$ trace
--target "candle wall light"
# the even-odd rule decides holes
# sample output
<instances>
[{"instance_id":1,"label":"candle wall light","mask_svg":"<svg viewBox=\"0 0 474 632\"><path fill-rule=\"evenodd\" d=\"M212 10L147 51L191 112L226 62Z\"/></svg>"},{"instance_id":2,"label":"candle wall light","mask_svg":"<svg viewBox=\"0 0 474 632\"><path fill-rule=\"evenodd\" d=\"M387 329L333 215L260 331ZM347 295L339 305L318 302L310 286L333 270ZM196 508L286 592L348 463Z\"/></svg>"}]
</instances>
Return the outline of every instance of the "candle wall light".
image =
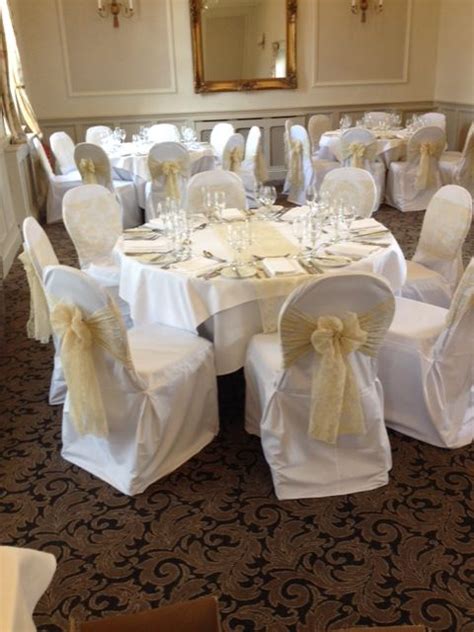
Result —
<instances>
[{"instance_id":1,"label":"candle wall light","mask_svg":"<svg viewBox=\"0 0 474 632\"><path fill-rule=\"evenodd\" d=\"M113 24L114 28L119 28L119 15L126 18L131 18L134 14L133 0L127 0L123 3L116 0L97 0L97 11L100 17L104 18L110 15L113 17Z\"/></svg>"},{"instance_id":2,"label":"candle wall light","mask_svg":"<svg viewBox=\"0 0 474 632\"><path fill-rule=\"evenodd\" d=\"M351 0L351 7L352 13L356 14L360 13L361 17L361 22L366 22L366 12L369 10L370 6L373 6L375 12L379 13L383 11L384 0L373 0L371 3L371 0Z\"/></svg>"}]
</instances>

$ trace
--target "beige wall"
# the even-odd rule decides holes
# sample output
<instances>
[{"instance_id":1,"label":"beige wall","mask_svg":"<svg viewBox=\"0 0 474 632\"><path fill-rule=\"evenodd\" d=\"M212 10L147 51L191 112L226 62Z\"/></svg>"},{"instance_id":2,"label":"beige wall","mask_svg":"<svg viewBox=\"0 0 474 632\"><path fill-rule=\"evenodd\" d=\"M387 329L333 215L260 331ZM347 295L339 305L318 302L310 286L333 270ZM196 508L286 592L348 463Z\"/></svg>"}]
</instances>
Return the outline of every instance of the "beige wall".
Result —
<instances>
[{"instance_id":1,"label":"beige wall","mask_svg":"<svg viewBox=\"0 0 474 632\"><path fill-rule=\"evenodd\" d=\"M438 35L439 0L386 0L387 13L381 16L370 14L366 25L361 24L359 16L350 15L350 0L298 0L298 90L194 95L188 0L136 0L137 15L130 20L122 20L119 30L113 30L111 19L103 20L95 14L96 0L13 0L12 4L25 68L27 87L40 119L169 114L238 111L265 111L288 108L307 108L324 105L433 101L436 76L435 64ZM349 71L341 78L339 57L325 59L324 79L333 85L320 85L318 66L318 33L331 33L345 59L351 59L351 47L354 43L354 33L358 33L357 46L362 49L358 66L349 65ZM383 46L387 30L393 28L392 43L399 37L404 38L407 21L400 22L400 11L409 15L408 46L403 48L403 60L406 64L406 76L400 66L399 51L395 44L387 51ZM163 42L159 32L150 34L150 19L157 20L159 15L160 24L169 23L172 36L169 42ZM385 60L396 83L384 83L379 60L380 52L391 57ZM142 68L137 68L137 47L144 45L142 41L147 39ZM107 94L93 94L101 86L106 87ZM125 44L135 49L126 55ZM339 15L342 10L345 16L342 24ZM81 65L81 51L86 51ZM149 73L148 86L145 72ZM393 12L393 23L389 18Z\"/></svg>"},{"instance_id":2,"label":"beige wall","mask_svg":"<svg viewBox=\"0 0 474 632\"><path fill-rule=\"evenodd\" d=\"M441 0L438 42L437 72L436 77L435 100L468 104L474 104L474 0Z\"/></svg>"}]
</instances>

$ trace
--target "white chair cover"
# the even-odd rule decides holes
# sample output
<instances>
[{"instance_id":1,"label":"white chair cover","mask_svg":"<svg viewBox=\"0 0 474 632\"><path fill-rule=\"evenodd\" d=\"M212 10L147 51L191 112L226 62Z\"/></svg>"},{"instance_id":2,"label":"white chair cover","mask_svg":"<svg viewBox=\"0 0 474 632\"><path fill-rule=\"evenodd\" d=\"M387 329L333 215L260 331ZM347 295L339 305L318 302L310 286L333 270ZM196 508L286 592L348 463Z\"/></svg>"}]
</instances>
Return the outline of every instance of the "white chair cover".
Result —
<instances>
[{"instance_id":1,"label":"white chair cover","mask_svg":"<svg viewBox=\"0 0 474 632\"><path fill-rule=\"evenodd\" d=\"M21 257L26 271L30 290L30 317L27 327L29 338L33 332L36 339L43 337L43 342L48 342L51 332L49 312L43 281L43 272L46 267L52 265L58 265L58 260L48 236L34 217L29 217L24 220L22 228L25 252ZM53 334L53 341L55 348L54 362L49 393L49 403L52 405L63 404L66 393L66 388L59 355L57 341Z\"/></svg>"},{"instance_id":2,"label":"white chair cover","mask_svg":"<svg viewBox=\"0 0 474 632\"><path fill-rule=\"evenodd\" d=\"M164 202L168 196L175 200L183 207L185 206L187 185L190 174L190 159L188 151L183 145L175 142L160 142L151 147L148 157L148 165L151 177L151 182L147 183L145 217L147 221L157 216L157 203Z\"/></svg>"},{"instance_id":3,"label":"white chair cover","mask_svg":"<svg viewBox=\"0 0 474 632\"><path fill-rule=\"evenodd\" d=\"M59 171L64 175L76 171L76 178L80 179L80 175L77 171L74 159L74 143L70 136L66 133L61 131L62 132L56 132L51 135L49 140L51 149L55 157Z\"/></svg>"},{"instance_id":4,"label":"white chair cover","mask_svg":"<svg viewBox=\"0 0 474 632\"><path fill-rule=\"evenodd\" d=\"M96 125L88 128L86 132L85 142L95 144L100 146L105 138L112 133L112 129L110 127L102 125Z\"/></svg>"},{"instance_id":5,"label":"white chair cover","mask_svg":"<svg viewBox=\"0 0 474 632\"><path fill-rule=\"evenodd\" d=\"M161 123L159 124L155 124L150 127L148 131L148 137L149 141L154 143L169 142L173 142L180 143L180 136L179 131L176 125L167 123Z\"/></svg>"},{"instance_id":6,"label":"white chair cover","mask_svg":"<svg viewBox=\"0 0 474 632\"><path fill-rule=\"evenodd\" d=\"M84 184L97 184L103 186L116 195L122 210L122 223L124 228L129 228L134 227L142 223L142 214L138 204L137 192L133 182L118 180L112 181L112 170L109 158L104 150L99 146L92 143L81 143L76 146L74 153L75 161Z\"/></svg>"},{"instance_id":7,"label":"white chair cover","mask_svg":"<svg viewBox=\"0 0 474 632\"><path fill-rule=\"evenodd\" d=\"M419 116L419 120L423 123L424 126L433 126L441 128L444 131L446 131L446 115L442 113L434 112L428 112L430 113L425 113Z\"/></svg>"},{"instance_id":8,"label":"white chair cover","mask_svg":"<svg viewBox=\"0 0 474 632\"><path fill-rule=\"evenodd\" d=\"M327 193L331 197L335 196L347 199L347 203L354 206L359 217L367 218L371 216L376 207L377 201L377 191L375 181L370 172L363 169L351 167L343 167L338 169L331 171L325 176L320 190L321 194Z\"/></svg>"},{"instance_id":9,"label":"white chair cover","mask_svg":"<svg viewBox=\"0 0 474 632\"><path fill-rule=\"evenodd\" d=\"M453 293L463 273L462 248L472 223L472 196L464 189L456 185L445 185L433 196L426 211L417 247L412 261L407 262L407 279L401 291L403 297L444 307L449 307Z\"/></svg>"},{"instance_id":10,"label":"white chair cover","mask_svg":"<svg viewBox=\"0 0 474 632\"><path fill-rule=\"evenodd\" d=\"M45 283L51 305L52 323L61 339L61 352L68 388L62 423L62 457L105 481L123 493L129 495L139 494L155 481L173 471L208 444L218 431L217 391L212 344L188 332L159 325L132 329L126 334L118 312L110 298L91 278L79 271L62 266L46 269Z\"/></svg>"},{"instance_id":11,"label":"white chair cover","mask_svg":"<svg viewBox=\"0 0 474 632\"><path fill-rule=\"evenodd\" d=\"M288 194L290 189L290 178L289 159L290 153L289 149L290 141L290 130L294 123L293 123L292 119L286 119L284 126L283 140L285 161L285 165L287 169L287 172L282 192L284 194Z\"/></svg>"},{"instance_id":12,"label":"white chair cover","mask_svg":"<svg viewBox=\"0 0 474 632\"><path fill-rule=\"evenodd\" d=\"M444 152L441 156L439 164L442 182L445 184L457 184L464 187L474 196L474 123L471 123L462 152Z\"/></svg>"},{"instance_id":13,"label":"white chair cover","mask_svg":"<svg viewBox=\"0 0 474 632\"><path fill-rule=\"evenodd\" d=\"M67 191L80 185L82 181L75 171L65 175L55 175L52 168L41 141L37 137L33 137L32 143L41 165L48 179L48 189L46 211L46 219L48 224L62 220L62 200L64 195Z\"/></svg>"},{"instance_id":14,"label":"white chair cover","mask_svg":"<svg viewBox=\"0 0 474 632\"><path fill-rule=\"evenodd\" d=\"M319 150L319 142L322 135L326 132L331 130L332 126L330 117L326 115L318 114L310 117L308 124L308 134L310 139L312 156L319 158L318 154Z\"/></svg>"},{"instance_id":15,"label":"white chair cover","mask_svg":"<svg viewBox=\"0 0 474 632\"><path fill-rule=\"evenodd\" d=\"M31 549L6 546L0 546L0 631L5 632L36 632L36 627L32 617L35 606L49 586L56 569L56 561L54 556L50 553L38 551Z\"/></svg>"},{"instance_id":16,"label":"white chair cover","mask_svg":"<svg viewBox=\"0 0 474 632\"><path fill-rule=\"evenodd\" d=\"M417 130L408 141L407 148L407 160L403 162L392 162L389 167L386 191L386 203L404 212L426 209L432 197L441 186L441 179L439 171L439 160L445 145L445 134L440 127L429 126Z\"/></svg>"},{"instance_id":17,"label":"white chair cover","mask_svg":"<svg viewBox=\"0 0 474 632\"><path fill-rule=\"evenodd\" d=\"M306 191L313 180L313 166L311 158L309 138L306 129L300 125L292 125L289 134L289 182L290 186L288 196L288 201L300 205L306 204Z\"/></svg>"},{"instance_id":18,"label":"white chair cover","mask_svg":"<svg viewBox=\"0 0 474 632\"><path fill-rule=\"evenodd\" d=\"M239 174L241 170L242 163L244 159L245 151L245 140L241 133L235 133L229 136L225 144L222 156L222 169Z\"/></svg>"},{"instance_id":19,"label":"white chair cover","mask_svg":"<svg viewBox=\"0 0 474 632\"><path fill-rule=\"evenodd\" d=\"M457 289L449 310L439 307L403 298L397 298L395 316L379 355L379 376L383 385L385 398L385 416L387 425L397 431L436 446L448 448L456 448L471 444L474 434L474 388L473 373L474 325L474 260L471 260Z\"/></svg>"},{"instance_id":20,"label":"white chair cover","mask_svg":"<svg viewBox=\"0 0 474 632\"><path fill-rule=\"evenodd\" d=\"M374 178L377 189L377 201L375 210L377 210L384 198L385 192L385 177L386 173L385 166L382 162L377 162L377 148L376 139L373 133L369 130L363 128L355 127L347 130L342 134L341 141L341 151L343 159L342 165L365 169L371 173Z\"/></svg>"},{"instance_id":21,"label":"white chair cover","mask_svg":"<svg viewBox=\"0 0 474 632\"><path fill-rule=\"evenodd\" d=\"M230 171L218 170L213 170L196 174L190 178L188 185L186 207L187 211L191 213L200 212L203 208L203 188L206 187L213 192L219 190L226 192L226 204L227 208L236 208L242 210L247 209L245 190L242 181L238 175Z\"/></svg>"},{"instance_id":22,"label":"white chair cover","mask_svg":"<svg viewBox=\"0 0 474 632\"><path fill-rule=\"evenodd\" d=\"M224 122L215 124L211 132L210 137L210 143L214 150L218 159L222 162L222 158L226 142L231 135L234 134L234 128L232 124Z\"/></svg>"},{"instance_id":23,"label":"white chair cover","mask_svg":"<svg viewBox=\"0 0 474 632\"><path fill-rule=\"evenodd\" d=\"M387 283L378 276L360 274L327 275L297 288L286 301L280 313L279 334L261 334L253 337L249 346L245 366L246 388L246 431L261 436L263 452L271 470L276 494L279 499L331 496L373 489L386 484L391 463L391 452L383 418L383 394L376 373L376 352L393 315L393 296ZM298 350L289 366L288 359L294 349ZM357 411L360 416L357 424L352 425ZM326 417L335 420L325 428ZM370 355L366 355L365 344L370 347ZM330 437L317 439L314 435L324 437L327 431Z\"/></svg>"},{"instance_id":24,"label":"white chair cover","mask_svg":"<svg viewBox=\"0 0 474 632\"><path fill-rule=\"evenodd\" d=\"M257 199L257 187L267 181L268 175L263 149L263 143L261 129L257 126L252 126L247 137L245 148L245 156L244 161L241 166L240 174L243 181L246 192L247 202L249 208L258 208L260 204Z\"/></svg>"}]
</instances>

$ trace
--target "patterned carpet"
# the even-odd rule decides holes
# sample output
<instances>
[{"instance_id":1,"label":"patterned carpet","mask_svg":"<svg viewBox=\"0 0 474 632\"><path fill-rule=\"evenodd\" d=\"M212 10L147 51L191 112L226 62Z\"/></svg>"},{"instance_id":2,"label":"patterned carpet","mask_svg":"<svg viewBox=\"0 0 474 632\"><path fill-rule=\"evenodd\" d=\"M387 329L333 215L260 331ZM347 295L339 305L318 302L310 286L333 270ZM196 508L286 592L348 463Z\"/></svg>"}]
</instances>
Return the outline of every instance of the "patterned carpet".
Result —
<instances>
[{"instance_id":1,"label":"patterned carpet","mask_svg":"<svg viewBox=\"0 0 474 632\"><path fill-rule=\"evenodd\" d=\"M274 495L270 476L258 439L243 432L243 381L241 373L220 379L221 432L212 444L173 474L154 484L143 495L130 499L60 458L60 408L48 406L47 397L53 349L28 340L25 333L28 304L26 281L17 262L5 282L6 330L0 365L1 533L1 543L50 551L59 563L51 587L37 606L35 620L41 632L66 630L69 616L84 620L117 613L134 612L208 594L217 595L225 630L244 632L323 631L358 625L426 624L433 630L467 632L474 630L474 505L473 500L474 450L468 448L446 451L390 432L394 463L389 485L371 492L323 499L278 502ZM409 257L414 251L423 214L382 209L377 217L391 228ZM52 226L47 229L62 263L75 263L72 247L62 226ZM473 233L465 257L474 255Z\"/></svg>"}]
</instances>

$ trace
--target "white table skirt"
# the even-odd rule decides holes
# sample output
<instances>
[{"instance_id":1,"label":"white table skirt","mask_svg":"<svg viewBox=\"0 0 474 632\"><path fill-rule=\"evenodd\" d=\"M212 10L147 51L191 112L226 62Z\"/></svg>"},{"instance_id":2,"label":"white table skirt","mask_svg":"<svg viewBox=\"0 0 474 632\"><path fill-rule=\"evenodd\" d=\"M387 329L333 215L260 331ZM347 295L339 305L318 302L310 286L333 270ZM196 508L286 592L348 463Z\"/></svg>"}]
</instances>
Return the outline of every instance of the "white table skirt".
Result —
<instances>
[{"instance_id":1,"label":"white table skirt","mask_svg":"<svg viewBox=\"0 0 474 632\"><path fill-rule=\"evenodd\" d=\"M220 376L235 371L243 366L248 342L253 335L264 330L265 309L278 310L285 297L297 286L312 278L308 275L260 279L255 278L235 280L218 277L208 280L192 277L180 272L145 264L132 257L123 254L122 243L119 239L114 253L121 263L119 295L129 303L133 320L138 325L159 323L201 333L214 342L217 372ZM388 280L394 292L399 291L405 281L406 265L403 253L393 237L391 244L368 257L355 262L344 268L328 269L328 273L342 271L361 271L379 274ZM231 258L231 252L214 226L193 233L193 247L197 255L207 248L219 257ZM289 224L268 222L269 226L278 230L287 244L291 242L296 248ZM270 251L260 238L251 248L254 254L275 256L284 252ZM280 249L290 250L281 243Z\"/></svg>"},{"instance_id":2,"label":"white table skirt","mask_svg":"<svg viewBox=\"0 0 474 632\"><path fill-rule=\"evenodd\" d=\"M391 162L402 160L406 154L406 149L407 139L403 138L404 132L396 132L400 136L387 138L378 137L376 140L376 155L385 165L387 169ZM335 130L323 134L320 139L319 144L320 148L318 154L319 159L342 161L341 144L341 131ZM388 135L394 136L395 132Z\"/></svg>"}]
</instances>

